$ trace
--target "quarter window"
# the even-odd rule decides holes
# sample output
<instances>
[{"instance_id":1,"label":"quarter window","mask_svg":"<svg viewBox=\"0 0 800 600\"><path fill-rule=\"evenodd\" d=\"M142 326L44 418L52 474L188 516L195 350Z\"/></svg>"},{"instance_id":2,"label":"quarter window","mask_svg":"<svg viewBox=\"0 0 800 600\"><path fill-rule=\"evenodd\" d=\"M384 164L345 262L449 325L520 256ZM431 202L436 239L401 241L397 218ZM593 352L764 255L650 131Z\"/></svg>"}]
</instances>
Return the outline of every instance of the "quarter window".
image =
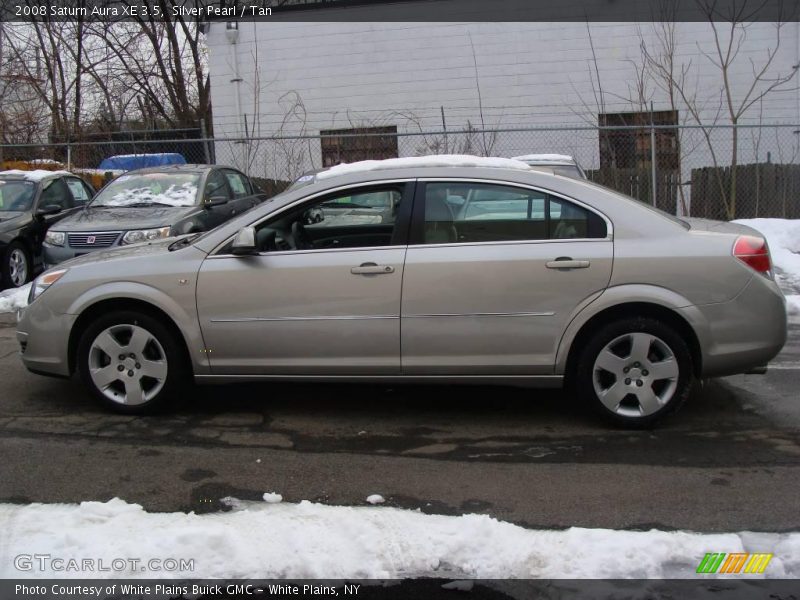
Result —
<instances>
[{"instance_id":1,"label":"quarter window","mask_svg":"<svg viewBox=\"0 0 800 600\"><path fill-rule=\"evenodd\" d=\"M571 239L602 238L606 237L606 224L600 216L575 204L539 191L500 185L488 184L430 183L425 185L425 211L423 243L430 244L443 243L466 243L555 239Z\"/></svg>"}]
</instances>

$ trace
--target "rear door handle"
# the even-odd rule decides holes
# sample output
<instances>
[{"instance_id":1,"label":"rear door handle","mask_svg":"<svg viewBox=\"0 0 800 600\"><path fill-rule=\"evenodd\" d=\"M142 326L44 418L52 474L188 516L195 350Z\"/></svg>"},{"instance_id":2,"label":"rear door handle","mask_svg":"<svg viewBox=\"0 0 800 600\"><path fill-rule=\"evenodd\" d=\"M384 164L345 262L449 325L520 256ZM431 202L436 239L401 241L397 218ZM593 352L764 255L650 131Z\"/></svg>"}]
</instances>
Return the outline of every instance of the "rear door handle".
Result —
<instances>
[{"instance_id":1,"label":"rear door handle","mask_svg":"<svg viewBox=\"0 0 800 600\"><path fill-rule=\"evenodd\" d=\"M586 260L575 260L570 257L560 257L554 260L546 262L546 267L550 269L571 269L588 268L590 265L590 261Z\"/></svg>"},{"instance_id":2,"label":"rear door handle","mask_svg":"<svg viewBox=\"0 0 800 600\"><path fill-rule=\"evenodd\" d=\"M360 275L367 275L390 274L394 272L394 267L387 265L378 265L375 263L364 263L359 266L351 268L350 273Z\"/></svg>"}]
</instances>

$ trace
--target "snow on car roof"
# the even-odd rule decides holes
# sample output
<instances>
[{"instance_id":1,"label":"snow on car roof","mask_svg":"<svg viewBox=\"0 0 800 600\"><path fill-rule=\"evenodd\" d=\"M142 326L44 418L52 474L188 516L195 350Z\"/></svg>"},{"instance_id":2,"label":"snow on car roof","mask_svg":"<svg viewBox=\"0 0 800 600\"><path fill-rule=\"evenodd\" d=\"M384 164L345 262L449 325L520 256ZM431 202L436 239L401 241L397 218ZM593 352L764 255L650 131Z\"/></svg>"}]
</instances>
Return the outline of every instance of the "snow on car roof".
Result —
<instances>
[{"instance_id":1,"label":"snow on car roof","mask_svg":"<svg viewBox=\"0 0 800 600\"><path fill-rule=\"evenodd\" d=\"M29 181L37 182L51 176L71 175L70 172L61 170L57 171L41 170L35 170L27 171L16 169L11 170L0 171L0 177L9 175L22 177Z\"/></svg>"},{"instance_id":2,"label":"snow on car roof","mask_svg":"<svg viewBox=\"0 0 800 600\"><path fill-rule=\"evenodd\" d=\"M575 162L573 156L558 154L529 154L520 156L513 157L513 160L528 162L559 163L574 164Z\"/></svg>"},{"instance_id":3,"label":"snow on car roof","mask_svg":"<svg viewBox=\"0 0 800 600\"><path fill-rule=\"evenodd\" d=\"M329 168L316 174L318 180L349 174L377 170L424 167L481 167L526 170L530 170L529 165L517 160L495 157L483 157L468 155L433 155L429 156L394 158L382 160L368 160L351 163L344 163Z\"/></svg>"}]
</instances>

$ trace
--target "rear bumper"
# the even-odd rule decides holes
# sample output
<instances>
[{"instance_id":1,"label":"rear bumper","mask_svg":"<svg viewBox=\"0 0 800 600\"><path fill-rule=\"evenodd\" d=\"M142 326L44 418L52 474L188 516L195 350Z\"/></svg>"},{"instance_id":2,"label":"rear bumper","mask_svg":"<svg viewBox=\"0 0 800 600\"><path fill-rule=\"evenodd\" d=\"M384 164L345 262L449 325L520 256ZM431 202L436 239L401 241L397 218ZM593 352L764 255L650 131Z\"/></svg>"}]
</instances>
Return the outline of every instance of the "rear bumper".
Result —
<instances>
[{"instance_id":1,"label":"rear bumper","mask_svg":"<svg viewBox=\"0 0 800 600\"><path fill-rule=\"evenodd\" d=\"M690 307L693 314L702 352L702 377L713 377L752 372L765 372L766 366L782 349L787 339L787 322L785 298L775 282L755 274L751 280L738 296L729 302ZM688 313L684 313L689 321L693 320ZM701 323L696 322L699 314Z\"/></svg>"}]
</instances>

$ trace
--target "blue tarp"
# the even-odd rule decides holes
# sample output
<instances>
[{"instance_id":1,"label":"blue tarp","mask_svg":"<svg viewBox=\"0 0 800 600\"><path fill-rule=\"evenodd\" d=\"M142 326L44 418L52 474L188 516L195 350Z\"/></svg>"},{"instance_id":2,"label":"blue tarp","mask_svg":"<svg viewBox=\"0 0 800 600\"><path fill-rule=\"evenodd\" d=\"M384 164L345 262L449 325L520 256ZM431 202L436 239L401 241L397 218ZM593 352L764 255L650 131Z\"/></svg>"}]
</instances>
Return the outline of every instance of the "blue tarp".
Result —
<instances>
[{"instance_id":1,"label":"blue tarp","mask_svg":"<svg viewBox=\"0 0 800 600\"><path fill-rule=\"evenodd\" d=\"M168 165L179 165L186 164L186 160L181 154L175 153L154 153L152 154L137 154L119 155L113 156L103 160L99 166L99 170L130 170L148 167Z\"/></svg>"}]
</instances>

